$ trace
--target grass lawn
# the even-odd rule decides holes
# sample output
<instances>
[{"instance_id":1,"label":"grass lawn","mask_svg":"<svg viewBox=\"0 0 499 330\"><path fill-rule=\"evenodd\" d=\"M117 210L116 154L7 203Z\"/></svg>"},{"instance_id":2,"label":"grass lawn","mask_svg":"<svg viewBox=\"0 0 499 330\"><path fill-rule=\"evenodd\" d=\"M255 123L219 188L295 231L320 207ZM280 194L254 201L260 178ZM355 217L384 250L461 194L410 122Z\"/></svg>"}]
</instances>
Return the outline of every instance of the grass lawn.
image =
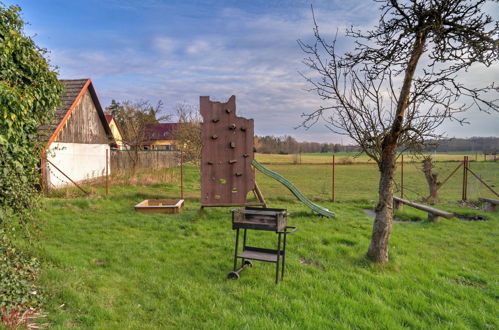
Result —
<instances>
[{"instance_id":1,"label":"grass lawn","mask_svg":"<svg viewBox=\"0 0 499 330\"><path fill-rule=\"evenodd\" d=\"M468 155L470 161L484 161L484 155L474 152L455 152L453 153L426 153L426 155L431 155L435 161L462 161L464 156ZM291 164L299 162L299 157L295 154L265 154L257 153L256 158L259 162L275 164ZM358 154L354 152L339 152L334 153L336 163L374 163L368 156L364 154L357 156ZM332 159L333 153L304 153L300 155L302 164L310 164L331 163ZM408 153L404 155L404 162L412 161L421 162L421 156L416 156ZM488 160L492 160L492 156L488 156Z\"/></svg>"},{"instance_id":2,"label":"grass lawn","mask_svg":"<svg viewBox=\"0 0 499 330\"><path fill-rule=\"evenodd\" d=\"M153 329L158 328L328 328L498 328L497 299L499 295L498 225L499 215L477 211L445 203L438 207L456 212L486 215L491 220L471 222L455 219L432 223L417 221L395 223L390 244L391 262L383 267L366 261L365 254L370 240L372 221L361 209L374 205L368 201L375 198L375 192L364 193L362 187L353 187L361 197L332 204L324 199L320 203L336 212L338 218L333 220L317 217L289 196L284 188L276 188L262 178L258 178L271 207L287 208L291 213L288 223L300 229L289 237L285 280L278 285L274 284L274 264L254 262L255 267L244 270L239 281L226 280L226 275L232 269L234 233L231 229L229 209L208 209L202 214L198 213L198 180L195 169L187 168L187 197L184 211L177 215L143 215L134 212L133 205L146 198L178 198L178 188L173 183L133 187L128 186L112 187L110 197L47 198L39 214L41 243L38 253L44 261L45 269L39 280L47 300L46 310L51 328ZM251 232L248 239L256 246L273 247L277 235L267 232ZM405 218L425 218L425 214L407 209L398 216ZM314 168L308 168L308 182L314 182ZM352 176L363 182L356 171ZM306 181L302 179L297 185L304 185Z\"/></svg>"}]
</instances>

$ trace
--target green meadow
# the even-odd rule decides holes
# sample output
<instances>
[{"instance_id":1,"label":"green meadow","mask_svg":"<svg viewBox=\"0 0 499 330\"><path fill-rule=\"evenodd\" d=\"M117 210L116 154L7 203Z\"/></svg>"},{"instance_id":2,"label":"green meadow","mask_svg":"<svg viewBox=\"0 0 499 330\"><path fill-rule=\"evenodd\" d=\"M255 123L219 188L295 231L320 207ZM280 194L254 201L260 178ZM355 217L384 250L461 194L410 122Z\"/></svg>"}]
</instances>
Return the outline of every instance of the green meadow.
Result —
<instances>
[{"instance_id":1,"label":"green meadow","mask_svg":"<svg viewBox=\"0 0 499 330\"><path fill-rule=\"evenodd\" d=\"M333 159L333 153L305 153L301 154L257 154L256 156L257 160L263 163L280 164L289 164L300 163L304 164L331 163ZM489 154L485 160L484 155L476 152L472 152L468 153L464 152L457 152L453 153L430 153L416 154L404 153L404 161L421 161L423 156L431 155L435 161L462 161L464 156L467 155L471 161L476 161L493 160L493 156ZM354 152L338 152L334 154L336 163L342 164L357 163L374 163L366 154L358 154Z\"/></svg>"},{"instance_id":2,"label":"green meadow","mask_svg":"<svg viewBox=\"0 0 499 330\"><path fill-rule=\"evenodd\" d=\"M370 164L336 165L336 203L331 203L331 167L327 165L268 165L289 179L311 199L335 212L337 219L327 219L315 215L296 200L283 186L259 174L257 180L270 207L286 208L290 211L289 225L298 226L298 231L288 237L285 279L276 286L274 282L275 265L254 261L254 267L243 270L240 280L229 280L225 277L232 268L235 235L231 227L230 208L209 208L199 212L199 172L192 166L187 166L185 175L186 205L181 214L138 214L132 207L143 199L179 197L178 182L137 185L113 185L107 197L102 187L96 188L90 197L68 197L63 193L54 193L43 201L43 208L39 211L37 255L43 260L43 270L38 283L45 298L47 318L40 321L51 328L114 329L196 328L211 329L234 328L279 329L284 328L311 329L334 328L423 328L440 329L497 328L499 324L497 316L499 232L499 215L461 206L456 202L461 196L462 170L441 189L442 203L436 207L462 214L486 216L489 221L465 221L455 218L435 223L426 222L426 214L407 207L396 215L400 221L394 223L390 247L390 262L385 265L374 264L365 257L372 230L372 218L363 211L375 205L378 174L375 166ZM417 192L426 191L423 176L416 164L404 167L406 187ZM478 162L470 165L493 185L498 186L498 163ZM276 243L276 233L249 232L248 239L256 246L273 248ZM442 173L449 173L458 163L439 163ZM476 196L485 192L476 188Z\"/></svg>"}]
</instances>

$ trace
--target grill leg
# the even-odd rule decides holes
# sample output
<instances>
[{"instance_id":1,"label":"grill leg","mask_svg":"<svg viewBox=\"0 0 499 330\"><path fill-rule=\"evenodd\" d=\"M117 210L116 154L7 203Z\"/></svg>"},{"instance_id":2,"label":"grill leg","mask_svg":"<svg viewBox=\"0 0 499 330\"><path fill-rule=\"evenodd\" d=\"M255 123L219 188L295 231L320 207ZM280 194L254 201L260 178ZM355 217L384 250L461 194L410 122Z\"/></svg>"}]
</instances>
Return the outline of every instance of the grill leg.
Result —
<instances>
[{"instance_id":1,"label":"grill leg","mask_svg":"<svg viewBox=\"0 0 499 330\"><path fill-rule=\"evenodd\" d=\"M236 241L235 245L234 262L234 268L233 266L234 273L237 269L237 255L238 251L239 235L239 228L237 228L236 231Z\"/></svg>"},{"instance_id":2,"label":"grill leg","mask_svg":"<svg viewBox=\"0 0 499 330\"><path fill-rule=\"evenodd\" d=\"M281 279L282 281L284 277L285 266L285 262L286 248L286 238L287 236L285 232L284 234L283 249L282 262Z\"/></svg>"},{"instance_id":3,"label":"grill leg","mask_svg":"<svg viewBox=\"0 0 499 330\"><path fill-rule=\"evenodd\" d=\"M276 270L276 284L278 283L279 277L279 268L280 258L281 250L280 252L281 242L281 233L278 233L278 238L277 253Z\"/></svg>"},{"instance_id":4,"label":"grill leg","mask_svg":"<svg viewBox=\"0 0 499 330\"><path fill-rule=\"evenodd\" d=\"M247 238L247 230L245 227L243 235L243 251L245 250ZM246 261L243 257L242 260L242 268L245 264Z\"/></svg>"}]
</instances>

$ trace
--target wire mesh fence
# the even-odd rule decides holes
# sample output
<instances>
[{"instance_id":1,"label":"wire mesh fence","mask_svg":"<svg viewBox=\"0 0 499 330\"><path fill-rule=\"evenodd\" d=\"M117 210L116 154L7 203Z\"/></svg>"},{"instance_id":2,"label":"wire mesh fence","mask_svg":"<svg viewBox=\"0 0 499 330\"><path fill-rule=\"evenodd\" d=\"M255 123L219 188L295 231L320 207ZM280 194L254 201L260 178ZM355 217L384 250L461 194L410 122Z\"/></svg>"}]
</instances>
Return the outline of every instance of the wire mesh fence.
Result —
<instances>
[{"instance_id":1,"label":"wire mesh fence","mask_svg":"<svg viewBox=\"0 0 499 330\"><path fill-rule=\"evenodd\" d=\"M378 194L378 187L380 174L377 165L373 163L341 163L335 164L334 175L334 185L335 201L344 201L357 200L376 201ZM265 166L283 175L312 200L321 201L331 201L333 190L333 175L332 164L304 164L300 165L267 163ZM404 163L403 185L402 186L401 166L400 159L397 165L394 177L395 186L394 193L399 196L403 193L405 198L413 200L422 200L429 196L429 188L424 175L421 162L409 156L410 161ZM454 201L462 199L463 179L463 166L455 170L462 163L462 155L461 162L455 160L434 162L435 167L433 171L438 173L438 179L441 183L451 174L453 175L439 188L439 198L443 201ZM499 162L489 161L470 161L468 166L477 176L495 191L499 185ZM498 198L495 194L475 177L469 173L467 183L467 199L476 200L480 197ZM277 182L258 173L257 179L264 193L273 196L280 196L284 199L293 197Z\"/></svg>"},{"instance_id":2,"label":"wire mesh fence","mask_svg":"<svg viewBox=\"0 0 499 330\"><path fill-rule=\"evenodd\" d=\"M294 184L300 191L313 201L332 201L334 188L335 200L339 202L348 201L376 201L378 194L379 172L376 163L356 159L348 155L336 157L333 186L333 174L332 157L323 157L314 159L315 155L304 157L308 162L296 163L285 162L280 157L277 162L272 162L274 156L257 155L257 159L267 158L266 167L281 174ZM125 151L112 151L109 155L109 177L107 183L110 187L129 185L180 184L180 153L175 151L151 150L153 151L141 151L135 155ZM394 175L394 194L412 200L422 200L429 195L429 188L422 170L421 158L410 155L405 155L402 178L402 165L400 157ZM468 173L466 185L468 200L476 200L480 197L498 198L491 190L496 190L499 185L499 163L491 158L485 162L478 157L471 156L468 166L477 177ZM456 201L462 199L464 175L463 155L442 155L434 163L433 172L437 173L439 182L445 181L439 190L440 201ZM257 182L266 197L286 201L295 199L293 195L278 182L257 172ZM80 183L88 190L93 191L89 187L102 186L107 184L103 175L99 180ZM199 170L189 171L189 182L199 182ZM67 182L69 187L72 186L65 176L51 168L52 175L62 181ZM189 191L189 196L197 196L198 185L194 185L194 191ZM199 165L189 162L186 166L194 168ZM132 157L138 157L135 161Z\"/></svg>"},{"instance_id":3,"label":"wire mesh fence","mask_svg":"<svg viewBox=\"0 0 499 330\"><path fill-rule=\"evenodd\" d=\"M120 185L145 185L180 182L180 153L176 151L157 150L143 151L132 151L102 150L98 153L80 153L76 156L65 151L63 152L53 152L41 162L44 168L43 178L46 192L52 195L69 197L80 195L79 190L87 195L96 192L96 187L106 187L106 194L110 187Z\"/></svg>"}]
</instances>

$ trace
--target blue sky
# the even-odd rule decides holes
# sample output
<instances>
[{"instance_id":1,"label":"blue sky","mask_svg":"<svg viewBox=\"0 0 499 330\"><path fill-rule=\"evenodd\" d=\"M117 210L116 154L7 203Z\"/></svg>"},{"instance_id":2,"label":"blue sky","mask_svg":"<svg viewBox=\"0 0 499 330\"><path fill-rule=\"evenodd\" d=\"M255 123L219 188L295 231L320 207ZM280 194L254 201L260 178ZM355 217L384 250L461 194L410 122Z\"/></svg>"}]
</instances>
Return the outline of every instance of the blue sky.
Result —
<instances>
[{"instance_id":1,"label":"blue sky","mask_svg":"<svg viewBox=\"0 0 499 330\"><path fill-rule=\"evenodd\" d=\"M304 56L297 44L296 39L311 40L312 32L310 1L288 0L217 1L103 0L20 0L16 1L4 0L5 5L18 4L23 10L23 18L31 24L26 29L27 35L33 35L37 44L48 49L51 63L57 67L61 78L91 78L104 107L112 100L164 100L166 112L172 112L176 103L183 102L197 106L200 95L209 95L213 99L224 101L233 94L237 96L238 114L255 119L255 132L259 135L292 135L300 140L324 142L349 142L347 138L333 134L321 122L308 130L294 128L301 123L300 114L315 110L321 103L317 96L306 91L307 84L297 71L307 71L301 61ZM312 1L322 32L331 34L350 25L369 27L377 22L377 5L365 0ZM492 115L471 111L467 116L471 124L464 127L449 122L441 128L450 136L462 137L499 135L499 118L497 113ZM469 74L469 80L475 82L492 81L499 76L499 65L487 69L475 68Z\"/></svg>"}]
</instances>

